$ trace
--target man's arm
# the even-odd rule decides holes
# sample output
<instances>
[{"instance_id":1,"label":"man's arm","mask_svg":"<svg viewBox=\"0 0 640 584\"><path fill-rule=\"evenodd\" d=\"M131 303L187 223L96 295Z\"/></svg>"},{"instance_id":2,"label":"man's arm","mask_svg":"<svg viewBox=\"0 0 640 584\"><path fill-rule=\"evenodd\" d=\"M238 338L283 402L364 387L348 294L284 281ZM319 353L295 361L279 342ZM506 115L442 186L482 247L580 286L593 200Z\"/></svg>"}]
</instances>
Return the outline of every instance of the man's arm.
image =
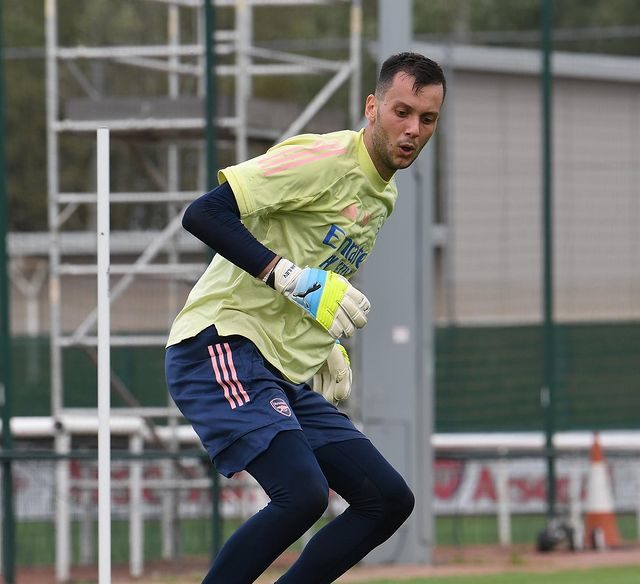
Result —
<instances>
[{"instance_id":1,"label":"man's arm","mask_svg":"<svg viewBox=\"0 0 640 584\"><path fill-rule=\"evenodd\" d=\"M187 209L182 221L184 228L225 258L254 277L262 279L265 283L306 312L333 337L337 339L344 335L351 336L356 328L362 328L366 323L370 305L366 297L344 278L334 273L310 267L300 268L290 261L282 258L257 240L241 221L239 208L232 190L228 183L224 183L194 201Z\"/></svg>"},{"instance_id":2,"label":"man's arm","mask_svg":"<svg viewBox=\"0 0 640 584\"><path fill-rule=\"evenodd\" d=\"M280 257L256 239L241 221L239 209L233 192L229 184L225 182L197 199L188 207L182 220L183 227L215 251L239 267L255 277L260 278L269 273Z\"/></svg>"}]
</instances>

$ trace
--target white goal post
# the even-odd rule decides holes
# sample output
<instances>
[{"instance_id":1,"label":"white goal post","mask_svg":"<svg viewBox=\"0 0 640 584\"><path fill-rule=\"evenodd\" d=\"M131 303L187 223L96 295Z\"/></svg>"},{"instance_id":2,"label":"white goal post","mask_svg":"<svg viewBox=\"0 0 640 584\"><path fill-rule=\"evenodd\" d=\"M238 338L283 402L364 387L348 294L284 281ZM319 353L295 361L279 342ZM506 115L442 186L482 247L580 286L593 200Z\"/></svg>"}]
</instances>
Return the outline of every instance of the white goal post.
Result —
<instances>
[{"instance_id":1,"label":"white goal post","mask_svg":"<svg viewBox=\"0 0 640 584\"><path fill-rule=\"evenodd\" d=\"M110 436L110 296L109 287L110 251L110 207L109 203L110 185L110 176L109 129L99 128L97 132L97 277L98 343L97 347L98 359L97 373L98 409L98 506L99 568L99 584L110 584L111 580L111 469Z\"/></svg>"}]
</instances>

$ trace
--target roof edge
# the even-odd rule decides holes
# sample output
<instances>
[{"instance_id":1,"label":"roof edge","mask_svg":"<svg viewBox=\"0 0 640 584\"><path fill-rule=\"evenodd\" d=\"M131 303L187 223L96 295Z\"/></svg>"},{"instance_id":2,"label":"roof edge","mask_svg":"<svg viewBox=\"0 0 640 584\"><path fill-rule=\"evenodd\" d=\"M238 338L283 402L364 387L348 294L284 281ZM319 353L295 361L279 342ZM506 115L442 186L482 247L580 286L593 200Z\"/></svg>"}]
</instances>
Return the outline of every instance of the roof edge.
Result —
<instances>
[{"instance_id":1,"label":"roof edge","mask_svg":"<svg viewBox=\"0 0 640 584\"><path fill-rule=\"evenodd\" d=\"M414 42L412 49L438 61L443 67L456 70L494 72L527 75L539 75L541 71L541 52L536 50L469 45ZM552 56L552 70L555 78L606 80L630 83L640 83L640 58L599 54L553 51Z\"/></svg>"}]
</instances>

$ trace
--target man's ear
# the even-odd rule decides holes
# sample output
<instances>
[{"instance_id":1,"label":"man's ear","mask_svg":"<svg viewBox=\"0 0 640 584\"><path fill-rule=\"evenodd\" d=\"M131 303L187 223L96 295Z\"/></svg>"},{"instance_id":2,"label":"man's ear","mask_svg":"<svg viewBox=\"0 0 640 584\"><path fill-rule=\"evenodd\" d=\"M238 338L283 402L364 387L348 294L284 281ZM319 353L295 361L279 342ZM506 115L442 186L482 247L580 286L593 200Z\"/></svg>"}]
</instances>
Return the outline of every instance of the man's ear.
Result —
<instances>
[{"instance_id":1,"label":"man's ear","mask_svg":"<svg viewBox=\"0 0 640 584\"><path fill-rule=\"evenodd\" d=\"M371 94L367 96L365 104L365 116L370 124L376 121L377 106L377 102L375 96Z\"/></svg>"}]
</instances>

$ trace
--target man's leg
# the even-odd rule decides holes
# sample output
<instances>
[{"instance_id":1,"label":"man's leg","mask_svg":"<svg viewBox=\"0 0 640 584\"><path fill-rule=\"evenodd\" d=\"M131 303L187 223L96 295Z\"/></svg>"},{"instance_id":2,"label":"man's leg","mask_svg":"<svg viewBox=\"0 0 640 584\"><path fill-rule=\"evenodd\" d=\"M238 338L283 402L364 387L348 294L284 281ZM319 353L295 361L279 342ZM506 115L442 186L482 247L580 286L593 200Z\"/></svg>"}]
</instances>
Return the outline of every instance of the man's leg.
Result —
<instances>
[{"instance_id":1,"label":"man's leg","mask_svg":"<svg viewBox=\"0 0 640 584\"><path fill-rule=\"evenodd\" d=\"M409 516L414 506L414 496L402 478L367 439L362 438L335 443L320 447L314 453L331 488L342 496L350 505L345 512L324 527L311 539L300 557L292 567L278 580L277 584L329 584L358 562L374 548L389 538Z\"/></svg>"},{"instance_id":2,"label":"man's leg","mask_svg":"<svg viewBox=\"0 0 640 584\"><path fill-rule=\"evenodd\" d=\"M225 544L211 566L202 584L252 584L271 564L274 560L309 529L320 517L327 507L329 486L311 449L301 430L291 430L278 433L267 449L248 465L247 470L260 484L271 500L267 506L244 523ZM300 582L309 582L303 578Z\"/></svg>"}]
</instances>

